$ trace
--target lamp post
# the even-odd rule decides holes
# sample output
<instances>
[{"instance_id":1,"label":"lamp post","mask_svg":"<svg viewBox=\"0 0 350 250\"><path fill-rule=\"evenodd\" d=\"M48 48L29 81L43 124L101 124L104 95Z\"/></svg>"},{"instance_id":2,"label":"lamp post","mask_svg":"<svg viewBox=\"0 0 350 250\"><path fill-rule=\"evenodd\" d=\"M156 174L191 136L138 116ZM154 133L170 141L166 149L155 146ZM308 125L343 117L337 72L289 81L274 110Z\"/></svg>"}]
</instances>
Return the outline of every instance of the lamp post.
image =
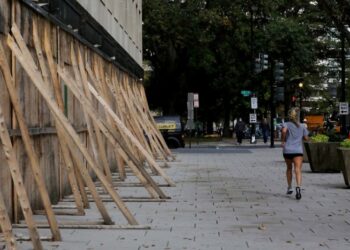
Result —
<instances>
[{"instance_id":1,"label":"lamp post","mask_svg":"<svg viewBox=\"0 0 350 250\"><path fill-rule=\"evenodd\" d=\"M302 107L302 102L303 82L301 82L298 84L299 90L299 103L300 115L299 113L300 117L300 122L304 121L303 120Z\"/></svg>"}]
</instances>

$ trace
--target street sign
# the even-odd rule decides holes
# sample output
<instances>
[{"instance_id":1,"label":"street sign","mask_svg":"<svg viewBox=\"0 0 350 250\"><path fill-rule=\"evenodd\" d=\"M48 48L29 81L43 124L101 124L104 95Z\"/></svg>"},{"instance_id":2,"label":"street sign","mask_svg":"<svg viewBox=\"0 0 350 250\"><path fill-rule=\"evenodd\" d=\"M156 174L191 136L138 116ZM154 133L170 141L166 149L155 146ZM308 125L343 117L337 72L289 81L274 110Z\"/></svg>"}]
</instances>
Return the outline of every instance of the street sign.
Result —
<instances>
[{"instance_id":1,"label":"street sign","mask_svg":"<svg viewBox=\"0 0 350 250\"><path fill-rule=\"evenodd\" d=\"M258 101L257 97L251 97L251 108L253 109L257 109L258 107Z\"/></svg>"},{"instance_id":2,"label":"street sign","mask_svg":"<svg viewBox=\"0 0 350 250\"><path fill-rule=\"evenodd\" d=\"M199 94L198 93L194 93L193 98L194 96L193 100L195 101L193 101L194 105L194 108L199 108Z\"/></svg>"},{"instance_id":3,"label":"street sign","mask_svg":"<svg viewBox=\"0 0 350 250\"><path fill-rule=\"evenodd\" d=\"M251 113L249 119L250 117L249 121L250 119L250 123L257 123L257 114L255 113Z\"/></svg>"},{"instance_id":4,"label":"street sign","mask_svg":"<svg viewBox=\"0 0 350 250\"><path fill-rule=\"evenodd\" d=\"M194 103L194 108L199 108L199 100L195 100Z\"/></svg>"},{"instance_id":5,"label":"street sign","mask_svg":"<svg viewBox=\"0 0 350 250\"><path fill-rule=\"evenodd\" d=\"M240 93L244 96L246 97L251 95L253 93L249 90L241 90L241 92Z\"/></svg>"},{"instance_id":6,"label":"street sign","mask_svg":"<svg viewBox=\"0 0 350 250\"><path fill-rule=\"evenodd\" d=\"M348 115L349 113L349 103L347 102L340 102L339 105L339 114L342 115Z\"/></svg>"}]
</instances>

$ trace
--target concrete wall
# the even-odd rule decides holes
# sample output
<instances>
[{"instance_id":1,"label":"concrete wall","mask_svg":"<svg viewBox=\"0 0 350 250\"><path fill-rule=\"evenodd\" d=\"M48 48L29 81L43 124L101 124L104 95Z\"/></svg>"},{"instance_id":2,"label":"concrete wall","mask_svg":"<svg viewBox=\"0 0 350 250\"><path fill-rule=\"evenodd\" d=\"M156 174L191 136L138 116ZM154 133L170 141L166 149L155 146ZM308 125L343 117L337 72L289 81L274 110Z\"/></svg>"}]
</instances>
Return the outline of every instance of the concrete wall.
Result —
<instances>
[{"instance_id":1,"label":"concrete wall","mask_svg":"<svg viewBox=\"0 0 350 250\"><path fill-rule=\"evenodd\" d=\"M141 67L142 65L142 0L77 0L115 39L132 57Z\"/></svg>"}]
</instances>

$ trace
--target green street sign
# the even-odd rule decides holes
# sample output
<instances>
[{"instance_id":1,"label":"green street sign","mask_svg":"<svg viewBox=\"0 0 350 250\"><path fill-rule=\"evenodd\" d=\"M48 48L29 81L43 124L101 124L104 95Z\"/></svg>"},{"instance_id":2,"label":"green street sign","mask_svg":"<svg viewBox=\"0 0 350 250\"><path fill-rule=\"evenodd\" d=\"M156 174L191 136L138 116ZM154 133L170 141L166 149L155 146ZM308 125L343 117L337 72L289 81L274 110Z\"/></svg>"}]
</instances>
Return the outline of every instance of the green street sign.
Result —
<instances>
[{"instance_id":1,"label":"green street sign","mask_svg":"<svg viewBox=\"0 0 350 250\"><path fill-rule=\"evenodd\" d=\"M252 92L249 90L241 90L241 94L246 97L251 95Z\"/></svg>"}]
</instances>

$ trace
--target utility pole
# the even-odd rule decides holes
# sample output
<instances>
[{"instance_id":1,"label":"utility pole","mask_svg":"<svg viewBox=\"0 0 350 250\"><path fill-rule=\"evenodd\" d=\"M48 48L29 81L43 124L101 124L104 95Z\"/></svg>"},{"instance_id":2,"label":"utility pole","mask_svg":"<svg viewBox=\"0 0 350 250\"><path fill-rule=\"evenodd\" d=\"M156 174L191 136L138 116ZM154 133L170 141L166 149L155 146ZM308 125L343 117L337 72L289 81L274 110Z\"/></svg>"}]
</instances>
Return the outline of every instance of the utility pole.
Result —
<instances>
[{"instance_id":1,"label":"utility pole","mask_svg":"<svg viewBox=\"0 0 350 250\"><path fill-rule=\"evenodd\" d=\"M270 148L274 148L274 136L275 132L274 125L274 119L276 115L276 112L274 104L274 77L272 77L270 84L270 95L271 93L270 100L270 110L271 114L270 121ZM271 70L273 73L273 68L275 67L271 66L272 70Z\"/></svg>"},{"instance_id":2,"label":"utility pole","mask_svg":"<svg viewBox=\"0 0 350 250\"><path fill-rule=\"evenodd\" d=\"M345 78L346 77L345 74L346 74L345 69L346 64L345 51L345 32L343 28L341 31L341 93L340 102L346 102L346 97ZM347 134L346 121L346 117L345 115L341 115L341 134L345 135Z\"/></svg>"}]
</instances>

